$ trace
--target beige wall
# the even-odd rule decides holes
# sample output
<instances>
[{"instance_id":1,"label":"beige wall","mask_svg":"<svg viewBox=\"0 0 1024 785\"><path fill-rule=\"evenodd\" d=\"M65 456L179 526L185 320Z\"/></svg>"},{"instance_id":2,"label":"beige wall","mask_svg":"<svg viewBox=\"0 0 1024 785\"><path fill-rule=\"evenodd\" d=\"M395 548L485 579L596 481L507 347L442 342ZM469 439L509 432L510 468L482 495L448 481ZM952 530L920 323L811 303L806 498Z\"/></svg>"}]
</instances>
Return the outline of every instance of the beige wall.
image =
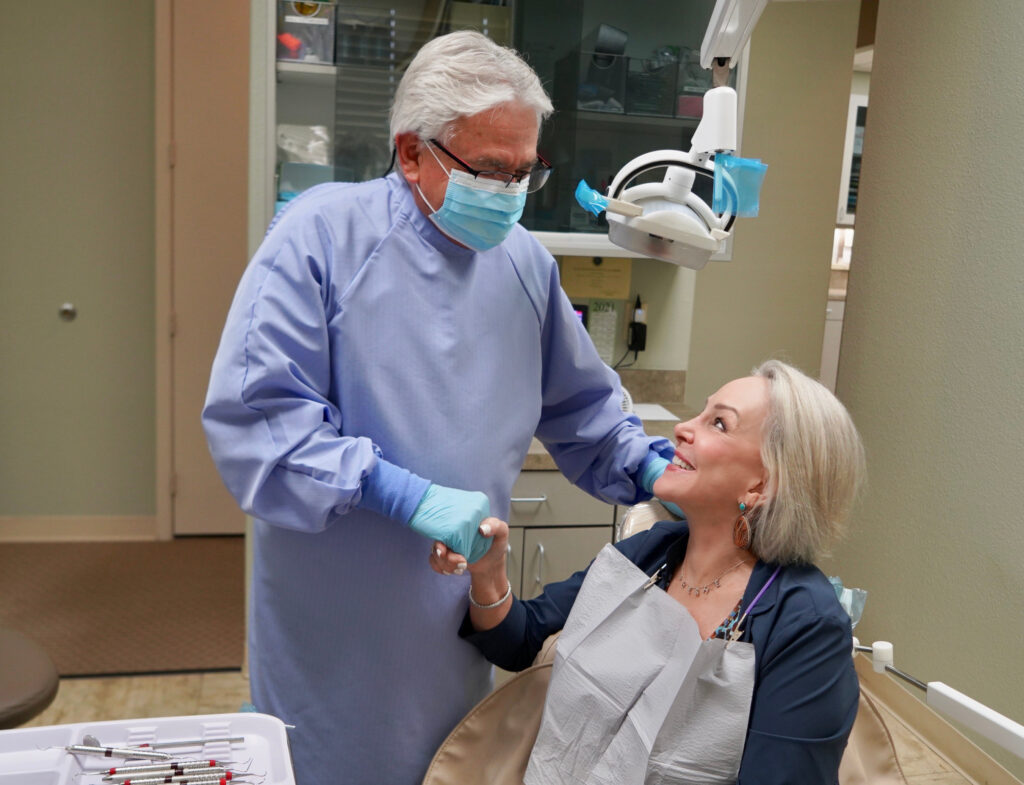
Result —
<instances>
[{"instance_id":1,"label":"beige wall","mask_svg":"<svg viewBox=\"0 0 1024 785\"><path fill-rule=\"evenodd\" d=\"M880 3L857 221L838 377L838 395L847 403L862 432L868 452L870 484L850 539L836 553L835 565L847 583L870 590L864 619L857 631L863 640L893 640L896 665L925 681L940 680L1020 722L1024 722L1024 527L1020 510L1021 471L1024 466L1024 179L1020 135L1024 125L1024 50L1020 45L1024 16L1018 1L909 0ZM1024 778L1024 761L1004 753L997 755L1019 778Z\"/></svg>"},{"instance_id":2,"label":"beige wall","mask_svg":"<svg viewBox=\"0 0 1024 785\"><path fill-rule=\"evenodd\" d=\"M830 2L768 3L751 40L749 71L740 154L761 159L768 165L758 218L737 219L732 263L711 263L697 274L686 391L687 404L697 407L724 382L748 372L756 364L770 356L786 359L816 376L821 353L830 264L859 8L857 0Z\"/></svg>"},{"instance_id":3,"label":"beige wall","mask_svg":"<svg viewBox=\"0 0 1024 785\"><path fill-rule=\"evenodd\" d=\"M685 370L689 363L693 306L696 282L699 272L661 261L646 259L633 259L632 264L631 287L633 294L627 305L626 322L630 320L635 296L639 294L646 309L647 327L647 348L640 353L633 367L638 369Z\"/></svg>"},{"instance_id":4,"label":"beige wall","mask_svg":"<svg viewBox=\"0 0 1024 785\"><path fill-rule=\"evenodd\" d=\"M154 306L153 3L107 0L102 3L54 0L45 4L5 3L0 30L0 70L4 82L0 129L0 254L0 530L30 519L55 527L62 516L152 516L154 509ZM67 300L79 308L76 321L60 322L57 309Z\"/></svg>"}]
</instances>

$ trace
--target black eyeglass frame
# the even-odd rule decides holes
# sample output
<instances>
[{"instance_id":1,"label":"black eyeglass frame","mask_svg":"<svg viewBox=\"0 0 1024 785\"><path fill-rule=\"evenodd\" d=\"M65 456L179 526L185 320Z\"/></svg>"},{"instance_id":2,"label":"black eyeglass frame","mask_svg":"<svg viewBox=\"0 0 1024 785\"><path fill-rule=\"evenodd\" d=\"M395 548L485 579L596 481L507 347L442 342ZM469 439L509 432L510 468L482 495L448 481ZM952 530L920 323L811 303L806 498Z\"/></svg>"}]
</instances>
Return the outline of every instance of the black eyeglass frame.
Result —
<instances>
[{"instance_id":1,"label":"black eyeglass frame","mask_svg":"<svg viewBox=\"0 0 1024 785\"><path fill-rule=\"evenodd\" d=\"M554 166L541 155L537 154L538 162L527 172L521 174L499 170L478 170L450 151L434 137L428 141L462 167L475 178L479 177L499 181L503 180L506 187L512 183L520 183L525 178L530 177L527 193L537 192L547 181ZM535 180L535 175L539 176Z\"/></svg>"}]
</instances>

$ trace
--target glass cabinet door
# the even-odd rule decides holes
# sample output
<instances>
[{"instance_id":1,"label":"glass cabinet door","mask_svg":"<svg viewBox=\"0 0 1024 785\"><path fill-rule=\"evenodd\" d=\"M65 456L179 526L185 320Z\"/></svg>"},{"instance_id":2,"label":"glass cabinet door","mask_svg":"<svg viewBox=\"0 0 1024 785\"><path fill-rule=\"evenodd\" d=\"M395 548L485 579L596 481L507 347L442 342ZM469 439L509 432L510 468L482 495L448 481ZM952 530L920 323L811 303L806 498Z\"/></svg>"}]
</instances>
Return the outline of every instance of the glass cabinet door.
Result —
<instances>
[{"instance_id":1,"label":"glass cabinet door","mask_svg":"<svg viewBox=\"0 0 1024 785\"><path fill-rule=\"evenodd\" d=\"M542 131L541 152L556 166L547 185L528 200L522 223L531 230L554 232L607 232L607 223L577 206L573 193L581 179L603 194L619 169L636 156L659 149L687 150L701 116L703 93L711 87L711 74L700 67L700 48L715 0L647 0L631 3L608 0L521 0L517 1L515 44L538 73L555 104L555 113ZM693 190L710 201L710 180L702 185L700 177ZM651 173L659 181L664 170Z\"/></svg>"},{"instance_id":2,"label":"glass cabinet door","mask_svg":"<svg viewBox=\"0 0 1024 785\"><path fill-rule=\"evenodd\" d=\"M522 222L528 229L547 232L607 232L607 224L577 206L573 194L580 179L603 193L618 170L639 154L661 149L687 150L701 115L703 93L710 88L710 73L699 66L700 47L715 0L647 0L631 3L608 0L496 0L490 3L447 0L364 0L360 3L271 0L275 9L277 161L275 191L278 207L306 188L323 181L362 181L381 176L391 163L388 112L401 74L420 47L431 38L458 29L478 29L499 43L517 48L537 71L556 108L542 130L540 150L556 167L547 185L528 199ZM701 194L701 177L693 189L710 202L710 193Z\"/></svg>"},{"instance_id":3,"label":"glass cabinet door","mask_svg":"<svg viewBox=\"0 0 1024 785\"><path fill-rule=\"evenodd\" d=\"M421 46L433 37L461 29L475 29L504 45L512 45L512 6L505 2L483 3L445 0L396 0L389 2L340 3L338 8L336 55L338 70L334 102L335 156L335 180L361 181L381 176L389 167L391 145L388 116L395 89L405 69Z\"/></svg>"},{"instance_id":4,"label":"glass cabinet door","mask_svg":"<svg viewBox=\"0 0 1024 785\"><path fill-rule=\"evenodd\" d=\"M395 89L403 71L421 46L432 38L458 29L476 29L503 45L512 46L513 8L510 0L491 2L463 2L452 0L394 0L390 3L368 0L355 4L333 0L271 0L275 3L277 161L276 196L278 208L304 189L325 181L358 182L382 176L390 165L391 151L388 116Z\"/></svg>"}]
</instances>

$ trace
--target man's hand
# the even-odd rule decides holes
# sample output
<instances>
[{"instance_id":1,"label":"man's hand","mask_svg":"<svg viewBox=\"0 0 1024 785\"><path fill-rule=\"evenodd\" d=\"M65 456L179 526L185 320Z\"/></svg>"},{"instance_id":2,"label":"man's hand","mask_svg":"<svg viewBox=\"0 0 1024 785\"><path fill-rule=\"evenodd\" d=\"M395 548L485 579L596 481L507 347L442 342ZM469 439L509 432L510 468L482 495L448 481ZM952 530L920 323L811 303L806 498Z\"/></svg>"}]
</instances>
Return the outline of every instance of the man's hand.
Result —
<instances>
[{"instance_id":1,"label":"man's hand","mask_svg":"<svg viewBox=\"0 0 1024 785\"><path fill-rule=\"evenodd\" d=\"M408 523L411 528L424 536L441 542L451 550L468 557L469 564L475 562L486 554L491 545L491 538L480 535L479 526L490 514L489 501L486 495L480 492L459 490L431 483Z\"/></svg>"}]
</instances>

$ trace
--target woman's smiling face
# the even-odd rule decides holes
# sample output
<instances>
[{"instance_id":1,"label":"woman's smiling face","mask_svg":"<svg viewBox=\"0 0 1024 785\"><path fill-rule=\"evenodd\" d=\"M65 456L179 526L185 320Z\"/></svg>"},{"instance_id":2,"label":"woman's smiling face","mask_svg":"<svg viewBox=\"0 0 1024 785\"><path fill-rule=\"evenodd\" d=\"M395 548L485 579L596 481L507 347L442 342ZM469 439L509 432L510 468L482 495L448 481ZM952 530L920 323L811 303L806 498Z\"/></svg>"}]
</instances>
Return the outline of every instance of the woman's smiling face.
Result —
<instances>
[{"instance_id":1,"label":"woman's smiling face","mask_svg":"<svg viewBox=\"0 0 1024 785\"><path fill-rule=\"evenodd\" d=\"M768 410L768 381L760 377L744 377L726 384L709 398L703 411L691 420L677 424L674 429L677 446L673 462L656 482L653 489L656 496L676 504L690 517L710 512L738 514L738 504L743 500L749 507L754 499L749 497L763 488L765 477L760 453L762 429Z\"/></svg>"}]
</instances>

